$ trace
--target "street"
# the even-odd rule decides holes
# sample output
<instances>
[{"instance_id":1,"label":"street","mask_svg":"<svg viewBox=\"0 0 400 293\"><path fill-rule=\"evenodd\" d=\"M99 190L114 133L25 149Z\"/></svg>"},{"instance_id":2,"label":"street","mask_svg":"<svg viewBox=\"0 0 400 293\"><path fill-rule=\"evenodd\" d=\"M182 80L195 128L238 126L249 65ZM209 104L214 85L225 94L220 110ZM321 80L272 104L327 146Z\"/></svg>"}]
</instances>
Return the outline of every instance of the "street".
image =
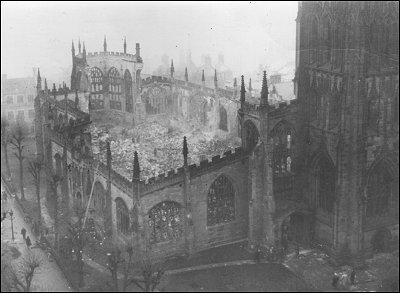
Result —
<instances>
[{"instance_id":1,"label":"street","mask_svg":"<svg viewBox=\"0 0 400 293\"><path fill-rule=\"evenodd\" d=\"M11 222L10 216L7 212L7 218L2 221L1 230L1 240L6 243L18 249L21 254L20 259L26 254L28 249L20 232L23 226L27 231L26 235L30 237L32 244L31 250L32 250L39 254L43 261L39 269L33 278L32 291L42 291L57 292L74 291L69 287L68 283L60 269L54 261L50 262L47 257L46 253L39 248L34 247L37 240L28 224L25 223L16 202L11 197L6 189L2 179L1 186L1 191L6 190L8 199L5 203L2 199L2 212L12 209L13 213L13 217L14 241L12 241Z\"/></svg>"}]
</instances>

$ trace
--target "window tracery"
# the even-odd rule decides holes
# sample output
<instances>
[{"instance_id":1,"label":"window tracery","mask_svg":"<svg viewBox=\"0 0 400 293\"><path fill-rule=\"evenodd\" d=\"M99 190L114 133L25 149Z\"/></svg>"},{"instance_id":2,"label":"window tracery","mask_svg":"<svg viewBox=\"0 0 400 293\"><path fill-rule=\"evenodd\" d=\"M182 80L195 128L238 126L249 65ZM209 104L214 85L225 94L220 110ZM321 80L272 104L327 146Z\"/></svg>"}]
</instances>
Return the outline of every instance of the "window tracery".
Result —
<instances>
[{"instance_id":1,"label":"window tracery","mask_svg":"<svg viewBox=\"0 0 400 293\"><path fill-rule=\"evenodd\" d=\"M152 208L149 212L149 225L151 233L150 238L151 243L156 243L179 239L182 234L182 228L181 209L180 205L174 202L170 201L165 201L158 204Z\"/></svg>"},{"instance_id":2,"label":"window tracery","mask_svg":"<svg viewBox=\"0 0 400 293\"><path fill-rule=\"evenodd\" d=\"M129 231L130 224L129 215L129 211L125 203L121 198L118 198L114 201L116 201L116 206L117 226L117 230L121 233L126 235Z\"/></svg>"},{"instance_id":3,"label":"window tracery","mask_svg":"<svg viewBox=\"0 0 400 293\"><path fill-rule=\"evenodd\" d=\"M225 223L229 222L234 221L235 217L235 191L233 186L229 179L226 176L222 175L212 183L208 192L207 201L207 226L211 226Z\"/></svg>"}]
</instances>

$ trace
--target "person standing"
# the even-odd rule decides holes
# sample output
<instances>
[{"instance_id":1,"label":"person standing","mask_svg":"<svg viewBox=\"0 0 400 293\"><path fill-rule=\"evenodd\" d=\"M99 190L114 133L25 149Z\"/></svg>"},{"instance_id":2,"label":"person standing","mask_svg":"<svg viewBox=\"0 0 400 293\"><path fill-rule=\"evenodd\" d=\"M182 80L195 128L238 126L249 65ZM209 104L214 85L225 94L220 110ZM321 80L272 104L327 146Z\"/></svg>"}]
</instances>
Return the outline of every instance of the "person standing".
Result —
<instances>
[{"instance_id":1,"label":"person standing","mask_svg":"<svg viewBox=\"0 0 400 293\"><path fill-rule=\"evenodd\" d=\"M29 250L30 248L30 247L32 244L29 236L27 236L26 239L26 244L28 248Z\"/></svg>"},{"instance_id":2,"label":"person standing","mask_svg":"<svg viewBox=\"0 0 400 293\"><path fill-rule=\"evenodd\" d=\"M21 235L23 236L24 242L26 239L26 229L23 227L21 230Z\"/></svg>"}]
</instances>

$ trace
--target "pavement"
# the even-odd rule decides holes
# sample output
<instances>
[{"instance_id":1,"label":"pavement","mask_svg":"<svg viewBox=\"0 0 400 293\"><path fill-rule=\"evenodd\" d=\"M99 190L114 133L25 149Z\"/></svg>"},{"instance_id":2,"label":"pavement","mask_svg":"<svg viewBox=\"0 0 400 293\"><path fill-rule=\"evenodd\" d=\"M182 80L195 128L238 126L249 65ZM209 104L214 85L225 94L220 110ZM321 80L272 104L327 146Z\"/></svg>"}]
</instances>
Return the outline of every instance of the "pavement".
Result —
<instances>
[{"instance_id":1,"label":"pavement","mask_svg":"<svg viewBox=\"0 0 400 293\"><path fill-rule=\"evenodd\" d=\"M49 260L45 252L38 248L31 247L31 251L35 251L42 259L42 264L33 279L31 290L35 292L47 291L50 292L69 292L73 291L69 286L62 272L55 262ZM11 220L9 214L7 217L2 223L1 228L1 240L11 246L16 248L22 254L16 261L29 252L20 232L23 226L27 231L27 236L29 236L34 247L37 240L29 225L24 222L23 217L17 203L11 197L9 193L7 202L2 202L2 209L7 210L12 209L14 213L13 216L14 242L12 239L11 224ZM5 190L8 194L8 190L2 180L1 185L1 190Z\"/></svg>"}]
</instances>

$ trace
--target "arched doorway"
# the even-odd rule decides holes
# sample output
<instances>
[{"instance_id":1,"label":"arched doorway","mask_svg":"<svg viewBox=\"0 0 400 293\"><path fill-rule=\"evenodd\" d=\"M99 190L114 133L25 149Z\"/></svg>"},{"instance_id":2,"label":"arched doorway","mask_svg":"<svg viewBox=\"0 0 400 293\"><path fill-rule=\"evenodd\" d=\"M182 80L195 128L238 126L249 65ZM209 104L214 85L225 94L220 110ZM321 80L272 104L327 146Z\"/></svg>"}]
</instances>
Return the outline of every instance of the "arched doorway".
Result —
<instances>
[{"instance_id":1,"label":"arched doorway","mask_svg":"<svg viewBox=\"0 0 400 293\"><path fill-rule=\"evenodd\" d=\"M288 242L294 244L298 244L302 246L309 246L311 240L310 233L310 220L307 216L302 213L298 212L294 212L287 217L282 223L281 230L281 239L287 238Z\"/></svg>"}]
</instances>

